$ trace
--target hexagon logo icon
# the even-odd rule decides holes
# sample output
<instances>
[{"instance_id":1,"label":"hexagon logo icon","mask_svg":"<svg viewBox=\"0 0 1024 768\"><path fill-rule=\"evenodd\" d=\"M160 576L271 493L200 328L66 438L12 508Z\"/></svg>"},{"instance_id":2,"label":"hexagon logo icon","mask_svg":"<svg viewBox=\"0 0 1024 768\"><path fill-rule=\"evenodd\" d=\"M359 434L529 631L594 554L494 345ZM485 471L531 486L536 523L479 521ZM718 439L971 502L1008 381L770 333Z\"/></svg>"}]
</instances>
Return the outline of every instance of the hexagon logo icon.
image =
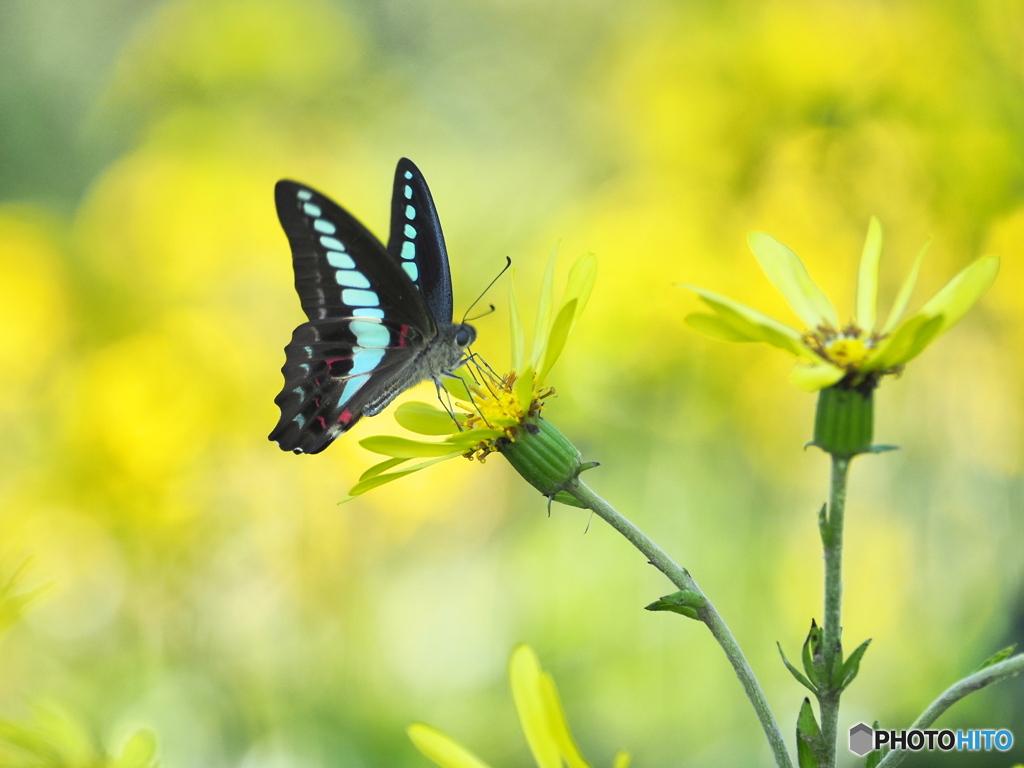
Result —
<instances>
[{"instance_id":1,"label":"hexagon logo icon","mask_svg":"<svg viewBox=\"0 0 1024 768\"><path fill-rule=\"evenodd\" d=\"M849 750L861 758L873 750L873 729L865 723L861 722L852 727L849 732Z\"/></svg>"}]
</instances>

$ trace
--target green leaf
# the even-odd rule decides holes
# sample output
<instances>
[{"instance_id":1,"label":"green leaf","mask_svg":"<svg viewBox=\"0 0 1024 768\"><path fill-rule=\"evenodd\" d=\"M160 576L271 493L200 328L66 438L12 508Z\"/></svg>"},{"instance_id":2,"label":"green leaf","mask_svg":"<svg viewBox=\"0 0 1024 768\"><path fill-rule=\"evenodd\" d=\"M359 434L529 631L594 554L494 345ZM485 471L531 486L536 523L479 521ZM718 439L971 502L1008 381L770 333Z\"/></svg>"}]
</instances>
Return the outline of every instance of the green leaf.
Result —
<instances>
[{"instance_id":1,"label":"green leaf","mask_svg":"<svg viewBox=\"0 0 1024 768\"><path fill-rule=\"evenodd\" d=\"M872 640L869 638L854 650L842 665L841 679L838 686L840 691L844 690L850 685L857 675L859 671L859 665L862 658Z\"/></svg>"},{"instance_id":2,"label":"green leaf","mask_svg":"<svg viewBox=\"0 0 1024 768\"><path fill-rule=\"evenodd\" d=\"M801 706L797 722L797 734L798 762L799 768L817 768L819 764L817 754L822 746L820 729L816 721L809 699L805 697Z\"/></svg>"},{"instance_id":3,"label":"green leaf","mask_svg":"<svg viewBox=\"0 0 1024 768\"><path fill-rule=\"evenodd\" d=\"M808 677L819 690L827 683L828 676L824 674L822 650L821 648L822 634L821 630L813 619L811 626L802 648L802 664Z\"/></svg>"},{"instance_id":4,"label":"green leaf","mask_svg":"<svg viewBox=\"0 0 1024 768\"><path fill-rule=\"evenodd\" d=\"M448 435L459 430L458 426L447 411L427 403L417 401L405 402L397 408L394 415L396 421L407 430L423 435L436 436Z\"/></svg>"},{"instance_id":5,"label":"green leaf","mask_svg":"<svg viewBox=\"0 0 1024 768\"><path fill-rule=\"evenodd\" d=\"M1015 643L995 653L980 664L971 674L975 673L1005 660L1011 656L1017 648L1017 644Z\"/></svg>"},{"instance_id":6,"label":"green leaf","mask_svg":"<svg viewBox=\"0 0 1024 768\"><path fill-rule=\"evenodd\" d=\"M656 601L646 606L645 610L656 612L663 611L674 612L692 619L699 620L698 609L707 606L707 598L700 593L690 590L682 590L660 598Z\"/></svg>"},{"instance_id":7,"label":"green leaf","mask_svg":"<svg viewBox=\"0 0 1024 768\"><path fill-rule=\"evenodd\" d=\"M539 379L543 381L557 360L565 346L573 321L576 312L577 302L574 298L563 306L559 312L551 329L543 364L539 372Z\"/></svg>"},{"instance_id":8,"label":"green leaf","mask_svg":"<svg viewBox=\"0 0 1024 768\"><path fill-rule=\"evenodd\" d=\"M817 690L813 684L798 670L790 663L785 655L780 643L777 642L777 646L781 657L786 667L798 682L817 695Z\"/></svg>"},{"instance_id":9,"label":"green leaf","mask_svg":"<svg viewBox=\"0 0 1024 768\"><path fill-rule=\"evenodd\" d=\"M882 750L875 750L869 753L866 758L865 768L876 768L884 757L890 750L889 745L883 745ZM875 720L873 724L873 727L876 731L880 729L879 721Z\"/></svg>"}]
</instances>

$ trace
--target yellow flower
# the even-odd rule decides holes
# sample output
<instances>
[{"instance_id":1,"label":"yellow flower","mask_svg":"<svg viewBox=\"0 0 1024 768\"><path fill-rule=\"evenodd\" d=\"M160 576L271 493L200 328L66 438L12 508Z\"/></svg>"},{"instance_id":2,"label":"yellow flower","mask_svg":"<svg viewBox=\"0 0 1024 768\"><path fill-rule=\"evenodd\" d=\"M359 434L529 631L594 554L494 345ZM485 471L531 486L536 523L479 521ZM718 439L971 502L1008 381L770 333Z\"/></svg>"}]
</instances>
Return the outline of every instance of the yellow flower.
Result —
<instances>
[{"instance_id":1,"label":"yellow flower","mask_svg":"<svg viewBox=\"0 0 1024 768\"><path fill-rule=\"evenodd\" d=\"M570 733L554 682L550 675L542 670L535 652L528 645L520 645L514 649L509 662L510 685L517 714L527 742L538 768L589 768ZM409 726L408 733L416 748L441 768L487 768L487 764L446 734L428 725L417 723ZM629 754L620 751L615 758L612 768L628 768L630 761Z\"/></svg>"},{"instance_id":2,"label":"yellow flower","mask_svg":"<svg viewBox=\"0 0 1024 768\"><path fill-rule=\"evenodd\" d=\"M796 386L811 392L842 383L851 387L872 386L885 374L896 373L953 325L974 305L995 280L1000 260L995 256L984 256L963 269L915 313L902 322L927 245L920 252L884 323L879 323L876 314L879 263L882 245L882 229L876 217L871 218L859 270L855 318L842 326L830 301L812 280L796 253L765 233L755 232L747 237L750 248L770 280L785 297L804 325L804 331L794 329L739 303L704 289L690 286L714 312L688 315L687 322L701 333L724 341L765 343L784 349L799 358L790 378Z\"/></svg>"},{"instance_id":3,"label":"yellow flower","mask_svg":"<svg viewBox=\"0 0 1024 768\"><path fill-rule=\"evenodd\" d=\"M583 255L573 264L558 312L553 314L555 256L553 252L543 279L531 355L526 356L524 332L518 309L513 279L509 284L512 367L506 374L497 374L479 355L473 355L443 386L454 400L452 413L427 403L408 402L396 409L395 420L407 430L423 436L443 437L439 442L384 435L365 438L359 443L368 450L389 457L365 471L348 495L349 499L424 468L460 456L483 461L491 452L502 451L522 474L543 492L553 496L567 473L575 477L580 468L579 453L549 424L540 418L545 400L556 392L547 383L547 376L563 351L567 338L588 301L596 276L596 258L591 254ZM515 450L535 434L556 447L544 453L554 460L532 467L532 455L527 454L525 472L520 459L523 452ZM427 459L413 464L406 463L412 459Z\"/></svg>"}]
</instances>

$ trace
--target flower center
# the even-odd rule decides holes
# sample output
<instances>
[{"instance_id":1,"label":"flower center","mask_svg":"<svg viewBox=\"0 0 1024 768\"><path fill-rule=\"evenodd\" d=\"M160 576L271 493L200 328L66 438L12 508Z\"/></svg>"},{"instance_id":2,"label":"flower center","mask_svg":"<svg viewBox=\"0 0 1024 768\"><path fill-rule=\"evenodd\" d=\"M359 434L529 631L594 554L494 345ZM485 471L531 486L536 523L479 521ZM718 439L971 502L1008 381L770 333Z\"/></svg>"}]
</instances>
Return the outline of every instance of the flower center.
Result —
<instances>
[{"instance_id":1,"label":"flower center","mask_svg":"<svg viewBox=\"0 0 1024 768\"><path fill-rule=\"evenodd\" d=\"M504 438L515 440L519 430L528 419L540 413L544 406L543 400L554 394L554 389L538 382L535 373L530 382L522 381L515 370L501 377L473 362L476 373L467 387L469 398L463 399L460 395L457 406L466 413L460 420L464 429L501 429L504 433ZM467 455L481 460L489 453L495 450L497 438L490 437L477 444ZM529 403L524 410L523 402Z\"/></svg>"},{"instance_id":2,"label":"flower center","mask_svg":"<svg viewBox=\"0 0 1024 768\"><path fill-rule=\"evenodd\" d=\"M851 372L860 370L866 362L879 340L874 334L868 335L857 326L852 323L838 331L829 327L822 326L806 335L805 343L821 357L839 367Z\"/></svg>"}]
</instances>

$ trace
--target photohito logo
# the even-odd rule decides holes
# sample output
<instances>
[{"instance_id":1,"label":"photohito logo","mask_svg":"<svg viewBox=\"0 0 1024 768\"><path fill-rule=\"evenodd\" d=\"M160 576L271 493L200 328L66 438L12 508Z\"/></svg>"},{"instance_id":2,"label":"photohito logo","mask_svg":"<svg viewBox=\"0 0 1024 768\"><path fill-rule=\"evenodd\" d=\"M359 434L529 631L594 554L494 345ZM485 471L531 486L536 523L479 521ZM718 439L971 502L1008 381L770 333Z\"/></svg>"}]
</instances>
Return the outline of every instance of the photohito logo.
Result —
<instances>
[{"instance_id":1,"label":"photohito logo","mask_svg":"<svg viewBox=\"0 0 1024 768\"><path fill-rule=\"evenodd\" d=\"M1013 734L1008 729L979 729L963 731L918 729L896 731L892 730L876 730L862 722L852 727L849 732L849 750L861 758L872 751L887 747L891 749L918 751L924 750L959 751L989 751L993 750L1006 751L1012 747L1014 740Z\"/></svg>"}]
</instances>

